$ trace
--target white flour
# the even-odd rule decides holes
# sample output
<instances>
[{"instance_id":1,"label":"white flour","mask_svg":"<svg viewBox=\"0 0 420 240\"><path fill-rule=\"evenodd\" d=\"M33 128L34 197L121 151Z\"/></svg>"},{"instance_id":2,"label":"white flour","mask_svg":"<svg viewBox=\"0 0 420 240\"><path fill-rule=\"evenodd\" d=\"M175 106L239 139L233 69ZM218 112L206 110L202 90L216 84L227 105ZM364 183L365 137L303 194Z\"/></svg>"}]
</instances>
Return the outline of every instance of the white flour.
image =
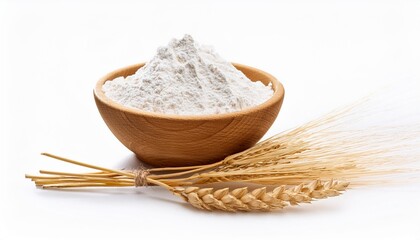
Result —
<instances>
[{"instance_id":1,"label":"white flour","mask_svg":"<svg viewBox=\"0 0 420 240\"><path fill-rule=\"evenodd\" d=\"M156 56L134 74L125 78L121 77L106 82L102 88L107 97L123 105L147 111L171 114L190 115L215 114L233 112L263 103L273 95L272 85L266 86L260 82L252 82L243 73L239 71L230 63L224 60L211 48L207 46L201 46L189 35L185 35L181 40L173 39L168 46L159 48Z\"/></svg>"}]
</instances>

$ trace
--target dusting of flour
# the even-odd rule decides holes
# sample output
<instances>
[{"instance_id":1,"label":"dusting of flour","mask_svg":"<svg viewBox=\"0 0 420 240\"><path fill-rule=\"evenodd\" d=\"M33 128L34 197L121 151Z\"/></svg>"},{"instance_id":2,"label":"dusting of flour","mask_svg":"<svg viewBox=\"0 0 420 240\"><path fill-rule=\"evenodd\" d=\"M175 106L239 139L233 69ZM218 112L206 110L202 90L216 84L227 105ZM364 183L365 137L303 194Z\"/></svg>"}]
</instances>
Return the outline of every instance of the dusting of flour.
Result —
<instances>
[{"instance_id":1,"label":"dusting of flour","mask_svg":"<svg viewBox=\"0 0 420 240\"><path fill-rule=\"evenodd\" d=\"M134 74L125 78L119 77L111 81L107 81L102 88L107 97L123 105L147 111L170 114L191 115L216 114L234 112L263 103L273 95L272 85L266 86L259 81L253 82L231 64L220 57L211 47L200 45L189 35L185 35L181 40L173 39L168 46L158 48L156 56Z\"/></svg>"}]
</instances>

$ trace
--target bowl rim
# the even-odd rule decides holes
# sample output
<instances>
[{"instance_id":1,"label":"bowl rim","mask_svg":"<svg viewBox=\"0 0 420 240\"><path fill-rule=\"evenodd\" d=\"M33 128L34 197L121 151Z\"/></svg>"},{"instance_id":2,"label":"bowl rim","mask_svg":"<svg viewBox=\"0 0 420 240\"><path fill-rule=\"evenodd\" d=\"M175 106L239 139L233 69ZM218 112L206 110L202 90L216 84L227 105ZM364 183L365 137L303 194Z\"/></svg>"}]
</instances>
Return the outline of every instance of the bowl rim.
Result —
<instances>
[{"instance_id":1,"label":"bowl rim","mask_svg":"<svg viewBox=\"0 0 420 240\"><path fill-rule=\"evenodd\" d=\"M258 105L246 108L242 110L233 112L217 114L188 115L170 114L146 111L132 107L125 106L119 103L114 101L106 96L102 89L103 84L107 81L111 81L116 78L111 79L111 76L117 75L122 72L126 71L129 69L138 69L144 66L147 63L142 62L117 69L107 74L98 80L93 91L96 99L109 107L125 112L136 115L163 119L180 120L186 120L190 121L195 120L212 120L230 118L251 114L267 108L280 102L283 100L285 92L283 85L272 75L259 69L242 64L232 63L235 68L245 68L259 73L266 76L271 82L274 93L268 100Z\"/></svg>"}]
</instances>

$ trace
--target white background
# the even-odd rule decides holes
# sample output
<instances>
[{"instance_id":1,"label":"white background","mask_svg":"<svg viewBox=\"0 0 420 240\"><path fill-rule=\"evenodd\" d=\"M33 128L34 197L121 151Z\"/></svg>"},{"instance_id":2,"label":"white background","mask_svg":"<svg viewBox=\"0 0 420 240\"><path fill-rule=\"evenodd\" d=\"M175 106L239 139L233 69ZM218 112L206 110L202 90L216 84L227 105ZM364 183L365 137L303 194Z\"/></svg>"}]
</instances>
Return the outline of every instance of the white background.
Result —
<instances>
[{"instance_id":1,"label":"white background","mask_svg":"<svg viewBox=\"0 0 420 240\"><path fill-rule=\"evenodd\" d=\"M283 107L276 122L267 134L269 136L312 119L317 116L360 97L386 83L420 79L420 1L379 1L372 1L193 1L31 1L1 1L0 6L0 141L0 239L141 239L156 238L205 239L220 235L226 238L315 239L420 239L420 184L394 187L376 187L351 190L342 196L274 213L246 214L209 213L195 210L163 190L156 188L61 192L36 189L33 184L24 178L24 173L35 173L39 169L78 171L84 170L41 157L38 153L45 151L112 168L135 166L136 162L132 154L115 139L101 119L93 100L92 91L96 81L111 70L150 59L158 46L167 44L170 39L190 32L200 43L211 44L225 59L263 69L277 77L285 85L286 95Z\"/></svg>"}]
</instances>

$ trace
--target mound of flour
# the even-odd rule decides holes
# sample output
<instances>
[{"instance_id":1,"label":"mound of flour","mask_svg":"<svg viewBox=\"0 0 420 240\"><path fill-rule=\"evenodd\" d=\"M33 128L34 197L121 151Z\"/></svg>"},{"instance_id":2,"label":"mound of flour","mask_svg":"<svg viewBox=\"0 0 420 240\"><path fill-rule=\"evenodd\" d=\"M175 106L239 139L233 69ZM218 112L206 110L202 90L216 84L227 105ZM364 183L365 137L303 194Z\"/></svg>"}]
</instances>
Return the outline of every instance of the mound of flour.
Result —
<instances>
[{"instance_id":1,"label":"mound of flour","mask_svg":"<svg viewBox=\"0 0 420 240\"><path fill-rule=\"evenodd\" d=\"M253 82L231 64L220 57L211 47L199 45L190 35L185 35L181 40L173 39L168 46L158 48L156 56L134 74L125 78L119 77L111 81L107 81L102 88L107 97L123 105L147 111L170 114L189 115L217 114L237 111L263 103L273 95L272 86L266 86L259 81Z\"/></svg>"}]
</instances>

